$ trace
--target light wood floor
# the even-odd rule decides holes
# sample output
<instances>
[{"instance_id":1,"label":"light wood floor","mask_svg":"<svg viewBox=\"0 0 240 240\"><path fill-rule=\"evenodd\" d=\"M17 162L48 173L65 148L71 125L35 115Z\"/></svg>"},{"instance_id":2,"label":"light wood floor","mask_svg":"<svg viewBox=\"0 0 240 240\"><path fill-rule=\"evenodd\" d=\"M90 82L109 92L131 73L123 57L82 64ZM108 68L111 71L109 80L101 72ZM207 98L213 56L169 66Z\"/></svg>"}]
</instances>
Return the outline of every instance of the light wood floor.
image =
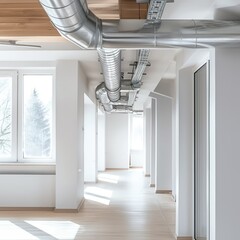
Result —
<instances>
[{"instance_id":1,"label":"light wood floor","mask_svg":"<svg viewBox=\"0 0 240 240\"><path fill-rule=\"evenodd\" d=\"M170 195L164 194L154 194L154 190L149 187L149 179L145 177L140 169L135 169L126 171L108 171L99 175L99 184L86 184L85 193L86 199L79 213L66 213L42 212L33 211L29 212L0 212L0 239L9 240L7 239L18 240L33 240L31 239L50 240L61 239L68 240L72 239L91 240L95 239L98 240L174 240L175 224L175 204Z\"/></svg>"}]
</instances>

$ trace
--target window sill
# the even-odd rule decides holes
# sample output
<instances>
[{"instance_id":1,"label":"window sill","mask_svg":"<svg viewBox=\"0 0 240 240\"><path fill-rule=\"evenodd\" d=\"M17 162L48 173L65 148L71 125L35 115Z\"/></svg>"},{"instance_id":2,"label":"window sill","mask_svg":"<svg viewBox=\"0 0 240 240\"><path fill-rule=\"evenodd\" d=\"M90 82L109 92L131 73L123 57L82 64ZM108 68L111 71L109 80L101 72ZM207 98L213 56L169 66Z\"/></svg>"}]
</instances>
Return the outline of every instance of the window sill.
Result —
<instances>
[{"instance_id":1,"label":"window sill","mask_svg":"<svg viewBox=\"0 0 240 240\"><path fill-rule=\"evenodd\" d=\"M55 175L56 169L56 164L54 163L0 163L0 174L40 174L45 175L43 174L50 175Z\"/></svg>"}]
</instances>

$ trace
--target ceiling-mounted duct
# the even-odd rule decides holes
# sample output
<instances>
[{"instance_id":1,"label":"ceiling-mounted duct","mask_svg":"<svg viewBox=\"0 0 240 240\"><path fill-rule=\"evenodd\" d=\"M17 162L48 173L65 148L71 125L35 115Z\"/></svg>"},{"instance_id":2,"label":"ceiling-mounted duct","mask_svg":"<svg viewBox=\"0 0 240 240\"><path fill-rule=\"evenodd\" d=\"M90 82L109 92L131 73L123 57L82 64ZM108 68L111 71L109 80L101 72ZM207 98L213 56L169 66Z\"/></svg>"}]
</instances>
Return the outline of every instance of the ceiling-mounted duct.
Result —
<instances>
[{"instance_id":1,"label":"ceiling-mounted duct","mask_svg":"<svg viewBox=\"0 0 240 240\"><path fill-rule=\"evenodd\" d=\"M100 29L101 21L94 15L88 10L87 4L85 0L39 0L39 1L48 15L52 22L52 23L62 36L66 38L82 48L97 48L100 42L101 37L101 33Z\"/></svg>"},{"instance_id":2,"label":"ceiling-mounted duct","mask_svg":"<svg viewBox=\"0 0 240 240\"><path fill-rule=\"evenodd\" d=\"M107 94L107 91L106 91L104 83L100 84L96 89L96 97L101 103L105 111L110 112L112 111L113 107L110 103L110 101Z\"/></svg>"},{"instance_id":3,"label":"ceiling-mounted duct","mask_svg":"<svg viewBox=\"0 0 240 240\"><path fill-rule=\"evenodd\" d=\"M120 97L120 90L121 70L121 51L118 49L98 49L98 53L102 68L105 84L109 99L113 102L119 101Z\"/></svg>"},{"instance_id":4,"label":"ceiling-mounted duct","mask_svg":"<svg viewBox=\"0 0 240 240\"><path fill-rule=\"evenodd\" d=\"M190 20L162 20L161 23L153 23L142 20L130 20L108 21L102 21L89 12L85 0L39 0L51 20L58 31L65 37L79 46L85 48L108 48L123 49L127 48L142 49L166 47L188 47L190 48L216 46L227 46L231 43L240 46L240 22L238 21Z\"/></svg>"}]
</instances>

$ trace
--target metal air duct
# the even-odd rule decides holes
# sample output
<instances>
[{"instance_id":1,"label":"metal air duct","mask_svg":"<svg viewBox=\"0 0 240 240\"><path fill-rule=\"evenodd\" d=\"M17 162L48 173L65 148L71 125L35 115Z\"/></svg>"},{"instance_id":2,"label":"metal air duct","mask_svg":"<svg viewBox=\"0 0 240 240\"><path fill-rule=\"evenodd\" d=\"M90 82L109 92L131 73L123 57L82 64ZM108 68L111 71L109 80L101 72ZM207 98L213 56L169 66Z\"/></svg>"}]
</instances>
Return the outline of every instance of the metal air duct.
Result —
<instances>
[{"instance_id":1,"label":"metal air duct","mask_svg":"<svg viewBox=\"0 0 240 240\"><path fill-rule=\"evenodd\" d=\"M105 86L108 94L109 99L113 102L119 101L120 97L120 91L121 71L121 51L118 49L98 49L98 53L102 68L104 78L105 82Z\"/></svg>"},{"instance_id":2,"label":"metal air duct","mask_svg":"<svg viewBox=\"0 0 240 240\"><path fill-rule=\"evenodd\" d=\"M108 97L107 92L105 88L105 86L103 82L102 84L101 84L97 87L95 93L96 91L96 98L99 99L103 107L106 112L111 112L113 110L113 106L109 103L111 103Z\"/></svg>"},{"instance_id":3,"label":"metal air duct","mask_svg":"<svg viewBox=\"0 0 240 240\"><path fill-rule=\"evenodd\" d=\"M93 14L89 10L87 4L85 0L39 0L39 1L48 15L54 26L58 31L61 35L82 48L93 48L93 49L97 48L101 40L100 39L101 34L100 29L101 21Z\"/></svg>"},{"instance_id":4,"label":"metal air duct","mask_svg":"<svg viewBox=\"0 0 240 240\"><path fill-rule=\"evenodd\" d=\"M236 21L192 20L161 20L161 22L154 22L142 20L129 20L107 21L101 21L89 11L85 0L39 0L51 20L56 28L63 36L81 47L94 49L99 48L106 48L123 49L130 48L135 49L169 47L186 47L191 48L215 46L227 46L230 44L240 46L240 21Z\"/></svg>"}]
</instances>

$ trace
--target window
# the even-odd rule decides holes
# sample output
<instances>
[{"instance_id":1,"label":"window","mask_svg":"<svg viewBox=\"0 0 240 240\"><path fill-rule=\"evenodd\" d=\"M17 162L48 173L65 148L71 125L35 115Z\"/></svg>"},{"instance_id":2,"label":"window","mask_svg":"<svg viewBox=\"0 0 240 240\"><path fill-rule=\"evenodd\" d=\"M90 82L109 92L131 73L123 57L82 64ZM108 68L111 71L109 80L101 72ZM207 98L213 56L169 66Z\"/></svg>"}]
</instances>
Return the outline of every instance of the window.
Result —
<instances>
[{"instance_id":1,"label":"window","mask_svg":"<svg viewBox=\"0 0 240 240\"><path fill-rule=\"evenodd\" d=\"M10 72L2 71L0 74L0 159L7 161L13 161L16 157L16 121L17 111L16 104L17 92L16 85L17 87L16 80L17 72Z\"/></svg>"},{"instance_id":2,"label":"window","mask_svg":"<svg viewBox=\"0 0 240 240\"><path fill-rule=\"evenodd\" d=\"M0 72L0 162L51 162L54 158L54 154L53 121L54 119L53 115L54 111L53 106L54 102L53 89L54 77L53 73L49 71L47 72L39 71L41 72L18 71L20 72Z\"/></svg>"},{"instance_id":3,"label":"window","mask_svg":"<svg viewBox=\"0 0 240 240\"><path fill-rule=\"evenodd\" d=\"M132 115L132 119L131 138L131 149L134 150L142 150L143 148L143 119L142 115Z\"/></svg>"}]
</instances>

